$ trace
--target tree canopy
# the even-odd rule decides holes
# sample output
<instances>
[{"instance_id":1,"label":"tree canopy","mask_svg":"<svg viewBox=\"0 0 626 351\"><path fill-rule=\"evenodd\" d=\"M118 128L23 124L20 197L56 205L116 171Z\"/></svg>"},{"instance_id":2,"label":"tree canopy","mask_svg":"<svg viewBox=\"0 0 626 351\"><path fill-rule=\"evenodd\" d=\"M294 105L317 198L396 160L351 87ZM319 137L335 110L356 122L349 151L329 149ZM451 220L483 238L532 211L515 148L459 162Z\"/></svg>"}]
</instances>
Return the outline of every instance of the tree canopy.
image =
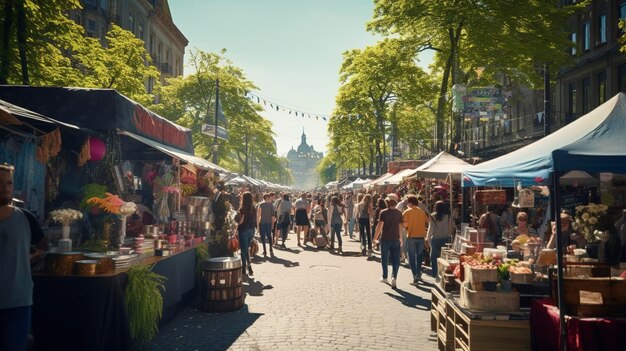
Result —
<instances>
[{"instance_id":1,"label":"tree canopy","mask_svg":"<svg viewBox=\"0 0 626 351\"><path fill-rule=\"evenodd\" d=\"M192 130L195 150L199 156L209 159L213 156L214 137L201 133L202 124L214 125L216 82L219 81L219 102L227 121L228 139L219 141L218 156L220 165L233 171L244 174L253 169L255 177L285 183L290 179L284 163L277 155L270 122L259 115L263 108L245 97L245 93L257 88L245 75L243 71L221 55L197 50L190 52L189 65L194 74L168 79L167 84L160 89L160 102L150 107L165 117Z\"/></svg>"}]
</instances>

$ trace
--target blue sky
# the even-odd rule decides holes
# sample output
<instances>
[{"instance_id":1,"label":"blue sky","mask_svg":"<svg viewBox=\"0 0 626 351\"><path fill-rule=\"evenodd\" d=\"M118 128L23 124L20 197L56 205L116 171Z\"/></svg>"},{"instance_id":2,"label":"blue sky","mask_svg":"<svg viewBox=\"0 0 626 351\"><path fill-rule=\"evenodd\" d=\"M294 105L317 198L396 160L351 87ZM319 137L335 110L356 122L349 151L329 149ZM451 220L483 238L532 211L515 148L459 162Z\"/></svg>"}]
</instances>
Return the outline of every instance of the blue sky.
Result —
<instances>
[{"instance_id":1,"label":"blue sky","mask_svg":"<svg viewBox=\"0 0 626 351\"><path fill-rule=\"evenodd\" d=\"M373 45L379 39L365 30L366 23L371 19L374 6L372 1L366 0L168 0L174 22L189 40L188 49L199 49L210 52L218 52L224 48L228 51L224 55L245 71L247 77L259 87L258 95L282 107L311 114L331 115L339 85L338 76L343 51ZM327 123L320 119L296 117L285 112L270 109L261 114L272 122L279 156L284 156L291 147L297 147L304 127L308 143L313 145L316 150L325 152L328 144Z\"/></svg>"}]
</instances>

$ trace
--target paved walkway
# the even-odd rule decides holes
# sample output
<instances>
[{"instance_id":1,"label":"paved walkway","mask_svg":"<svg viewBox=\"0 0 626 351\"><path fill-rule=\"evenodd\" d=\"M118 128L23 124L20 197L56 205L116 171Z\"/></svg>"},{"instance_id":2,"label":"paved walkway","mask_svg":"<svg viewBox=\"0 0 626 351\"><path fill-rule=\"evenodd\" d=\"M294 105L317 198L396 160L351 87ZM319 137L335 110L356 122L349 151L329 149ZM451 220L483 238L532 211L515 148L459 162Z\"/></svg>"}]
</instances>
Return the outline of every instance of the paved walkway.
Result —
<instances>
[{"instance_id":1,"label":"paved walkway","mask_svg":"<svg viewBox=\"0 0 626 351\"><path fill-rule=\"evenodd\" d=\"M160 332L149 347L153 350L387 350L436 350L436 335L430 333L430 285L421 284L417 287L410 285L411 273L409 268L402 266L398 276L398 289L394 290L388 285L380 282L381 268L378 254L372 260L356 255L359 251L359 243L344 236L343 255L313 248L310 244L305 248L298 247L295 234L290 233L286 250L275 249L276 259L257 256L253 259L254 278L244 281L244 288L247 294L244 307L236 312L213 314L202 312L193 304L179 313L175 319L161 328ZM427 282L434 282L428 277Z\"/></svg>"}]
</instances>

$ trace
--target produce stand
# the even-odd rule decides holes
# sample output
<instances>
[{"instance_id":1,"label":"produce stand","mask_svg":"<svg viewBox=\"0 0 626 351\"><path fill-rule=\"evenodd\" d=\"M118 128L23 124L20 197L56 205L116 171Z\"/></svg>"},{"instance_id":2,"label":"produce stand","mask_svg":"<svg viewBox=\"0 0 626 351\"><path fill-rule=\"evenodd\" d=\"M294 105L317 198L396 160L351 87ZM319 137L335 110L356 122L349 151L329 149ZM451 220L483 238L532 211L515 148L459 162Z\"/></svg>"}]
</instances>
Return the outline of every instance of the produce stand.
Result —
<instances>
[{"instance_id":1,"label":"produce stand","mask_svg":"<svg viewBox=\"0 0 626 351\"><path fill-rule=\"evenodd\" d=\"M128 282L127 272L129 267L116 269L104 274L85 276L69 275L65 276L37 273L33 275L34 286L32 319L36 350L129 350L132 344L128 316L124 300L124 290ZM165 322L173 318L180 305L194 297L196 289L195 271L196 259L196 251L195 246L185 248L167 257L148 257L136 261L134 265L147 265L154 264L152 271L167 278L163 292L163 314L161 322Z\"/></svg>"}]
</instances>

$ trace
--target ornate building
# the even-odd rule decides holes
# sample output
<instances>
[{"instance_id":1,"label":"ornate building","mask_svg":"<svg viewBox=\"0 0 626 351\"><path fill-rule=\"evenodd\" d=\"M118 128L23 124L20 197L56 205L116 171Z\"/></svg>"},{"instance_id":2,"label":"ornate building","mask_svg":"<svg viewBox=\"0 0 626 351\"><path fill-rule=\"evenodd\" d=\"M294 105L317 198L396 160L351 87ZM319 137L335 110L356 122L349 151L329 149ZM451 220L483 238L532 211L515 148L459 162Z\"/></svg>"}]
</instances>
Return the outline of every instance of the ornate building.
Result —
<instances>
[{"instance_id":1,"label":"ornate building","mask_svg":"<svg viewBox=\"0 0 626 351\"><path fill-rule=\"evenodd\" d=\"M322 152L317 152L312 145L307 145L306 136L303 129L303 133L301 137L301 142L297 149L298 150L291 149L287 154L287 158L289 162L289 169L291 170L294 180L293 187L304 190L308 189L312 189L319 186L319 178L315 169L323 157Z\"/></svg>"},{"instance_id":2,"label":"ornate building","mask_svg":"<svg viewBox=\"0 0 626 351\"><path fill-rule=\"evenodd\" d=\"M183 74L184 55L188 41L173 21L167 0L81 0L82 9L70 10L70 18L85 28L86 35L100 39L104 44L105 36L112 22L131 32L139 39L143 40L146 49L151 56L153 63L161 72L161 84L165 84L165 79L179 76ZM152 92L155 82L151 79L145 82L148 92Z\"/></svg>"}]
</instances>

